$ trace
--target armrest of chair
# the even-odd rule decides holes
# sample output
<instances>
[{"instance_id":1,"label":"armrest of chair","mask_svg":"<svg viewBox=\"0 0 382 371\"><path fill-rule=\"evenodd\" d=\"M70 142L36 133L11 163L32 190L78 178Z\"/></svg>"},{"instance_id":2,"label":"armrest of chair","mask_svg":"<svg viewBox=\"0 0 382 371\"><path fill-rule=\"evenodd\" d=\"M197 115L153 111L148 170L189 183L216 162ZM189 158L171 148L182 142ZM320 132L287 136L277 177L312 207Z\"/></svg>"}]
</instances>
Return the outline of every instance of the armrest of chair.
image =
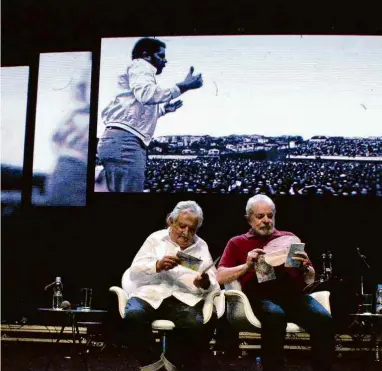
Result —
<instances>
[{"instance_id":1,"label":"armrest of chair","mask_svg":"<svg viewBox=\"0 0 382 371\"><path fill-rule=\"evenodd\" d=\"M235 290L242 291L241 283L237 280L236 280L229 283L224 284L225 289L228 290Z\"/></svg>"},{"instance_id":2,"label":"armrest of chair","mask_svg":"<svg viewBox=\"0 0 382 371\"><path fill-rule=\"evenodd\" d=\"M218 319L219 318L220 318L224 315L225 311L225 296L224 294L225 290L221 290L219 295L216 295L213 300L214 305L216 309Z\"/></svg>"},{"instance_id":3,"label":"armrest of chair","mask_svg":"<svg viewBox=\"0 0 382 371\"><path fill-rule=\"evenodd\" d=\"M261 329L261 323L254 314L252 310L251 306L247 297L242 291L236 290L225 290L224 294L227 302L227 315L228 319L234 326L240 330L244 330L251 326L256 328Z\"/></svg>"},{"instance_id":4,"label":"armrest of chair","mask_svg":"<svg viewBox=\"0 0 382 371\"><path fill-rule=\"evenodd\" d=\"M118 304L119 312L121 316L122 320L125 316L125 308L128 300L128 296L126 292L121 288L116 286L113 286L109 288L109 289L110 292L114 292L117 296L118 300Z\"/></svg>"},{"instance_id":5,"label":"armrest of chair","mask_svg":"<svg viewBox=\"0 0 382 371\"><path fill-rule=\"evenodd\" d=\"M311 293L310 296L311 296L319 302L324 308L328 310L329 313L331 313L330 300L329 301L330 293L329 291L319 291L317 292Z\"/></svg>"},{"instance_id":6,"label":"armrest of chair","mask_svg":"<svg viewBox=\"0 0 382 371\"><path fill-rule=\"evenodd\" d=\"M210 292L209 292L206 297L204 302L203 311L204 324L208 322L211 318L215 301L218 301L222 299L214 299L220 296L222 296L220 290L214 290ZM224 294L223 296L223 301L224 299Z\"/></svg>"}]
</instances>

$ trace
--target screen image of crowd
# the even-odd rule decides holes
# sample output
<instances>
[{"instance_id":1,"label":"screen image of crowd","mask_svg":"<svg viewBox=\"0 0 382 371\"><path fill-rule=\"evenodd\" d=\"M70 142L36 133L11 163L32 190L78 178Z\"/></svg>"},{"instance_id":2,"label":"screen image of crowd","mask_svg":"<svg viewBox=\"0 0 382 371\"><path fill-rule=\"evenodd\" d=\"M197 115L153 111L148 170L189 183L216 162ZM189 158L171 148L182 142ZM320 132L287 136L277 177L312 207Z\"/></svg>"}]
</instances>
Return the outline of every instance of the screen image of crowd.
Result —
<instances>
[{"instance_id":1,"label":"screen image of crowd","mask_svg":"<svg viewBox=\"0 0 382 371\"><path fill-rule=\"evenodd\" d=\"M282 161L259 161L248 159L232 159L206 158L205 159L185 160L175 159L171 160L159 159L149 159L145 187L147 192L168 192L172 193L181 192L210 193L229 193L256 194L261 193L273 196L280 195L295 195L316 194L349 196L366 195L382 196L381 185L381 176L382 164L374 163L327 161L328 162L290 160Z\"/></svg>"},{"instance_id":2,"label":"screen image of crowd","mask_svg":"<svg viewBox=\"0 0 382 371\"><path fill-rule=\"evenodd\" d=\"M149 156L146 170L145 193L176 193L180 192L232 194L266 194L270 196L285 195L377 196L382 196L382 137L364 138L353 138L314 136L306 140L299 136L266 137L258 135L249 136L234 135L225 137L195 136L167 136L154 139L148 149ZM98 171L97 182L101 190L104 177L103 171Z\"/></svg>"}]
</instances>

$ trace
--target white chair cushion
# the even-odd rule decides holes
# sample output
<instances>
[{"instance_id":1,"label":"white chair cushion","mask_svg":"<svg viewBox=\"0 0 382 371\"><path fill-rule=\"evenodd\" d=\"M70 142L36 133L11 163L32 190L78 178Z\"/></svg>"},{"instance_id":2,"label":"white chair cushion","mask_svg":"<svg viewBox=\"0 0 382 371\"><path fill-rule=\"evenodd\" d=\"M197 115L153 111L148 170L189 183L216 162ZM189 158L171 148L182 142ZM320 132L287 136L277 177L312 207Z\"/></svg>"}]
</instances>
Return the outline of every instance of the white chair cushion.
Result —
<instances>
[{"instance_id":1,"label":"white chair cushion","mask_svg":"<svg viewBox=\"0 0 382 371\"><path fill-rule=\"evenodd\" d=\"M304 330L302 328L295 324L290 322L288 322L287 325L286 332L289 333L300 332L304 332Z\"/></svg>"},{"instance_id":2,"label":"white chair cushion","mask_svg":"<svg viewBox=\"0 0 382 371\"><path fill-rule=\"evenodd\" d=\"M163 330L161 331L168 330L172 330L175 328L175 324L171 321L167 320L156 320L152 322L152 329L157 330Z\"/></svg>"}]
</instances>

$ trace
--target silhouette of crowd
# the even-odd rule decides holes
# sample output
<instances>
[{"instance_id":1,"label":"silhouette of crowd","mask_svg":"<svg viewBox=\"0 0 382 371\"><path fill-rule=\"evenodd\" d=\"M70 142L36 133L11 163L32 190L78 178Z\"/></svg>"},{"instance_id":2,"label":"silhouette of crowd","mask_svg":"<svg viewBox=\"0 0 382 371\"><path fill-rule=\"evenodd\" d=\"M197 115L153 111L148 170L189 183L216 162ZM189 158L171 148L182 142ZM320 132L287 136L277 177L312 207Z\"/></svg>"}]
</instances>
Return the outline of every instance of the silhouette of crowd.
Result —
<instances>
[{"instance_id":1,"label":"silhouette of crowd","mask_svg":"<svg viewBox=\"0 0 382 371\"><path fill-rule=\"evenodd\" d=\"M298 146L289 150L290 155L317 156L331 156L362 157L373 157L382 156L382 138L376 139L363 138L355 139L348 138L344 139L334 138L328 138L323 141L305 141Z\"/></svg>"},{"instance_id":2,"label":"silhouette of crowd","mask_svg":"<svg viewBox=\"0 0 382 371\"><path fill-rule=\"evenodd\" d=\"M251 195L261 193L271 196L282 195L308 195L313 194L339 196L382 196L381 184L382 162L348 161L306 160L261 161L245 158L231 158L205 157L192 159L149 159L147 165L145 187L145 192L151 192L158 193L162 192L171 193L183 192L206 193L235 194L234 193Z\"/></svg>"}]
</instances>

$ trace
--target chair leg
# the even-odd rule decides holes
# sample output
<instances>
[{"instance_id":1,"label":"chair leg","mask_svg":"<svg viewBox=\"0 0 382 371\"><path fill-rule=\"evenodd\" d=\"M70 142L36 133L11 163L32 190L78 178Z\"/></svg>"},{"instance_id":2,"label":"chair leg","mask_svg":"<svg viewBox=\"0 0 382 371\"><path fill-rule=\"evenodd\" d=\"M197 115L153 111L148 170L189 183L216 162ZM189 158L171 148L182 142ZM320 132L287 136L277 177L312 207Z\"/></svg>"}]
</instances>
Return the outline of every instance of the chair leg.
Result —
<instances>
[{"instance_id":1,"label":"chair leg","mask_svg":"<svg viewBox=\"0 0 382 371\"><path fill-rule=\"evenodd\" d=\"M166 345L167 347L166 340L166 333L164 330L162 337L162 351L164 355L166 351Z\"/></svg>"}]
</instances>

